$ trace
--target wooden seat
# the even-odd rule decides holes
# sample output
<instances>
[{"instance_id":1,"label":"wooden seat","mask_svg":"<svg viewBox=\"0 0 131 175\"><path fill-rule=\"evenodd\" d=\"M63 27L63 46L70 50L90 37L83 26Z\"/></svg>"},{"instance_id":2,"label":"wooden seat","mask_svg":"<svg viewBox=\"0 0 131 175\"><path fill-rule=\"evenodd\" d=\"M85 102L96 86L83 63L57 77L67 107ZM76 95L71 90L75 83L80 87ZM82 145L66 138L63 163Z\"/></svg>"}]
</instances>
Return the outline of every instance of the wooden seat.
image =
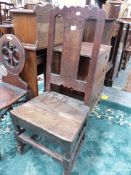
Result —
<instances>
[{"instance_id":1,"label":"wooden seat","mask_svg":"<svg viewBox=\"0 0 131 175\"><path fill-rule=\"evenodd\" d=\"M4 108L9 106L11 104L15 103L17 101L27 93L27 91L21 89L13 86L9 84L3 82L1 83L0 84L0 110Z\"/></svg>"},{"instance_id":2,"label":"wooden seat","mask_svg":"<svg viewBox=\"0 0 131 175\"><path fill-rule=\"evenodd\" d=\"M71 7L69 8L65 7L62 9L56 8L50 12L49 33L49 37L47 53L47 59L45 81L45 92L40 96L36 97L30 101L11 111L11 116L15 129L15 134L17 141L17 150L22 153L25 144L30 144L41 151L47 154L62 164L64 169L64 175L70 175L72 167L78 152L83 141L84 140L86 124L89 113L89 109L88 104L90 104L90 100L92 92L96 69L97 61L100 49L101 40L104 26L105 15L104 11L97 8L91 8L87 6L83 8L79 7ZM97 24L94 41L98 41L93 43L92 47L90 63L88 73L89 71L89 75L86 80L78 80L77 76L81 51L83 34L84 30L84 24L85 20L93 16L97 19ZM51 69L55 58L53 53L56 48L54 50L55 25L57 16L62 16L64 23L63 45L60 68L60 74L53 73ZM73 90L84 93L84 99L80 100L59 93L53 92L52 85L61 86L71 90ZM43 137L52 144L53 142L62 148L63 152L59 153L55 150L51 150L46 146L40 143L38 140L34 139L34 135ZM30 135L27 135L29 131Z\"/></svg>"},{"instance_id":3,"label":"wooden seat","mask_svg":"<svg viewBox=\"0 0 131 175\"><path fill-rule=\"evenodd\" d=\"M42 95L37 97L26 103L18 108L15 109L11 112L13 116L19 116L19 120L21 120L25 122L31 123L31 125L36 125L34 126L42 129L42 130L54 135L59 138L69 142L73 142L76 136L80 130L82 124L85 122L86 116L89 110L88 106L84 105L84 102L72 98L55 92L47 92Z\"/></svg>"},{"instance_id":4,"label":"wooden seat","mask_svg":"<svg viewBox=\"0 0 131 175\"><path fill-rule=\"evenodd\" d=\"M7 111L9 111L16 102L20 104L23 101L24 103L25 98L27 95L27 84L20 79L19 75L21 72L24 66L25 60L24 50L20 42L19 41L15 36L11 35L4 35L0 40L0 54L1 70L0 74L4 73L5 71L5 75L2 75L2 82L0 82L0 118L2 118ZM23 97L23 99L21 102L22 97ZM3 67L3 71L2 69Z\"/></svg>"}]
</instances>

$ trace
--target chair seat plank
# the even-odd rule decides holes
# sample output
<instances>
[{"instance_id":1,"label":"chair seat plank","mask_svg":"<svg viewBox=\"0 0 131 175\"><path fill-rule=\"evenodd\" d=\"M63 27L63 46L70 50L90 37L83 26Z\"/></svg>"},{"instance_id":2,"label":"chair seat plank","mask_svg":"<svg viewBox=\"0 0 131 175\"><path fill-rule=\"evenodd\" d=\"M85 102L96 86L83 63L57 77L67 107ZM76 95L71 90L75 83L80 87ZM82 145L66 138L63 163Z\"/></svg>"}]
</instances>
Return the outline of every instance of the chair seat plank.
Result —
<instances>
[{"instance_id":1,"label":"chair seat plank","mask_svg":"<svg viewBox=\"0 0 131 175\"><path fill-rule=\"evenodd\" d=\"M76 136L80 130L82 125L84 122L86 118L86 116L89 110L89 107L85 105L82 101L74 99L70 97L54 92L47 93L47 92L42 95L37 97L12 111L10 113L20 119L24 120L29 123L36 126L36 127L40 128L49 133L55 135L55 136L64 140L72 142L76 137Z\"/></svg>"},{"instance_id":2,"label":"chair seat plank","mask_svg":"<svg viewBox=\"0 0 131 175\"><path fill-rule=\"evenodd\" d=\"M4 82L1 82L0 85L0 110L1 110L9 106L18 100L27 93L27 91L16 87Z\"/></svg>"}]
</instances>

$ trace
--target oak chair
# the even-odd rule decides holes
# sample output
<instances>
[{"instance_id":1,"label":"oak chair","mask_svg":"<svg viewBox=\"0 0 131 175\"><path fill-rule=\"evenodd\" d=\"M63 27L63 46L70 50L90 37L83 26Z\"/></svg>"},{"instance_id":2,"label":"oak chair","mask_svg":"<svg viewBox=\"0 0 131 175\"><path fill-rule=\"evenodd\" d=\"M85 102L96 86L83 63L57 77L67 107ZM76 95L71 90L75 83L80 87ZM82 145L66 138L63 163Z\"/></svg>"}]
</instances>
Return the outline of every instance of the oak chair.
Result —
<instances>
[{"instance_id":1,"label":"oak chair","mask_svg":"<svg viewBox=\"0 0 131 175\"><path fill-rule=\"evenodd\" d=\"M47 154L56 160L63 165L64 175L70 175L74 161L81 145L84 139L87 119L89 112L89 108L87 104L89 104L92 90L93 86L94 77L94 73L100 48L100 45L103 31L105 16L105 12L97 8L91 8L87 6L83 8L79 7L71 7L69 8L65 7L62 9L56 8L50 12L49 33L46 70L46 77L45 92L41 95L35 98L11 111L11 115L12 121L15 127L15 134L17 142L17 149L20 153L23 151L25 144L29 144L38 149L42 152ZM91 59L89 69L89 75L86 81L81 81L77 79L78 70L81 51L83 53L81 49L82 45L83 36L85 20L91 17L97 18L97 24L93 46L93 49L89 52L91 52ZM52 73L52 60L54 59L53 54L57 47L54 48L54 44L55 22L58 15L62 17L64 22L64 36L62 54L60 68L60 74L56 74ZM52 84L63 86L74 90L79 91L84 93L84 101L70 97L51 90ZM57 144L62 148L63 152L58 152L51 149L38 141L36 136L41 136L52 144L53 143ZM86 46L84 48L84 54L87 54ZM31 131L30 135L25 132Z\"/></svg>"},{"instance_id":2,"label":"oak chair","mask_svg":"<svg viewBox=\"0 0 131 175\"><path fill-rule=\"evenodd\" d=\"M2 75L2 82L0 82L0 119L10 110L11 110L14 105L18 105L24 102L25 102L28 93L27 88L27 84L20 79L19 75L23 69L25 62L25 55L24 50L20 42L15 36L11 35L5 35L0 38L0 66L1 70L0 74L3 74L4 71L4 75Z\"/></svg>"}]
</instances>

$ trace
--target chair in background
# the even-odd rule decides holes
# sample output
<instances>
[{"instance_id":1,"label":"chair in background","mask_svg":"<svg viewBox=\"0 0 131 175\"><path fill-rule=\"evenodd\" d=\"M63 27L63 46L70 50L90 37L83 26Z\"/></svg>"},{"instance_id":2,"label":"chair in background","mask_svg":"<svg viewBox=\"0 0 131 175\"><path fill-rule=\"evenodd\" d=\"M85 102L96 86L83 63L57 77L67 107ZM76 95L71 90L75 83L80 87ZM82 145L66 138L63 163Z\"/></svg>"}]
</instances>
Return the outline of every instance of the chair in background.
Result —
<instances>
[{"instance_id":1,"label":"chair in background","mask_svg":"<svg viewBox=\"0 0 131 175\"><path fill-rule=\"evenodd\" d=\"M49 33L49 39L47 55L46 73L46 77L45 92L41 95L18 107L11 111L11 115L12 121L15 127L15 134L17 141L17 149L20 153L23 151L25 144L29 144L52 157L53 158L63 165L64 171L64 175L70 175L74 161L81 145L84 139L87 120L89 112L89 108L86 104L90 104L91 96L92 92L97 61L100 49L100 45L103 32L105 16L105 12L97 8L91 8L87 6L83 8L79 7L71 7L69 8L65 7L62 9L56 8L50 12ZM56 74L52 72L52 65L54 57L54 52L58 50L58 48L54 46L54 38L56 19L57 16L62 16L64 23L64 37L62 49L61 59L60 66L60 74ZM97 18L97 21L94 42L91 46L93 47L88 54L90 46L86 47L86 43L82 43L85 21L87 19L91 17ZM84 99L82 100L77 99L52 91L52 84L69 88L70 89L84 93ZM80 57L81 54L89 57L90 62L88 72L89 77L84 81L78 79L78 73ZM61 147L63 151L59 152L51 149L38 141L36 136L40 136L52 144L56 144Z\"/></svg>"},{"instance_id":2,"label":"chair in background","mask_svg":"<svg viewBox=\"0 0 131 175\"><path fill-rule=\"evenodd\" d=\"M11 23L11 15L9 11L10 10L16 7L15 6L13 3L1 2L0 3L0 23Z\"/></svg>"},{"instance_id":3,"label":"chair in background","mask_svg":"<svg viewBox=\"0 0 131 175\"><path fill-rule=\"evenodd\" d=\"M25 102L27 98L28 91L27 90L27 84L20 79L19 75L23 69L24 68L25 60L25 53L23 48L20 42L15 36L11 35L5 35L0 38L0 57L1 69L3 69L2 73L1 71L0 73L1 75L4 71L4 76L2 74L2 82L0 82L0 119L10 110L11 110L14 105L17 105Z\"/></svg>"},{"instance_id":4,"label":"chair in background","mask_svg":"<svg viewBox=\"0 0 131 175\"><path fill-rule=\"evenodd\" d=\"M10 12L11 9L16 7L13 5L15 4L3 2L0 2L0 37L4 35L5 34L12 34L15 32L13 31L12 18Z\"/></svg>"}]
</instances>

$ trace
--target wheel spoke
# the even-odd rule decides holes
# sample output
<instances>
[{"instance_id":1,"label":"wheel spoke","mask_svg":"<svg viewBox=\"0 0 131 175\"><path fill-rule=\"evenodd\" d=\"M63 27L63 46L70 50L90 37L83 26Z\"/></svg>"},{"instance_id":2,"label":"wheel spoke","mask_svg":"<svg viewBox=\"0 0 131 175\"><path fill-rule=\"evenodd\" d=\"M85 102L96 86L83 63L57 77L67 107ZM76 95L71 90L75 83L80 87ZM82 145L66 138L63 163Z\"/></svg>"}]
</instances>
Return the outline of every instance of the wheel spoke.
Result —
<instances>
[{"instance_id":1,"label":"wheel spoke","mask_svg":"<svg viewBox=\"0 0 131 175\"><path fill-rule=\"evenodd\" d=\"M10 41L11 42L7 42L3 44L2 51L3 57L5 62L8 66L15 67L19 65L19 53L17 47Z\"/></svg>"}]
</instances>

